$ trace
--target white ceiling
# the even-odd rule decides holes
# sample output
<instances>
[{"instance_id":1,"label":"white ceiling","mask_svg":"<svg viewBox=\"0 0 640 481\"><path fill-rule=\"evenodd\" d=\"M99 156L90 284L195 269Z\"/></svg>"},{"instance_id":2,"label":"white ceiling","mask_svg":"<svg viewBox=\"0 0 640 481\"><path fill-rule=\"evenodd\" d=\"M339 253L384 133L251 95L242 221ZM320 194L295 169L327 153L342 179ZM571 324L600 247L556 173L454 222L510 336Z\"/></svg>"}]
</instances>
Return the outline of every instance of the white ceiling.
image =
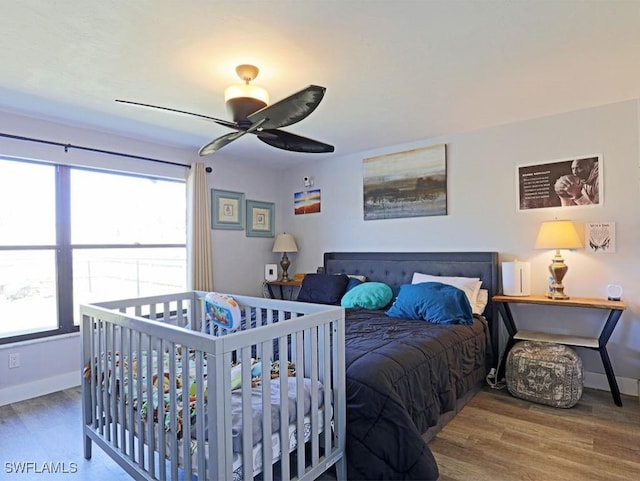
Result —
<instances>
[{"instance_id":1,"label":"white ceiling","mask_svg":"<svg viewBox=\"0 0 640 481\"><path fill-rule=\"evenodd\" d=\"M57 0L3 1L0 19L3 46L0 50L0 109L170 144L197 149L209 140L229 132L225 127L189 116L122 105L113 101L117 98L170 107L225 119L229 118L223 102L223 88L237 81L235 65L252 62L262 70L254 83L268 89L273 103L312 83L328 87L323 101L310 117L284 130L336 145L334 154L297 154L274 149L247 135L207 159L214 162L216 155L285 166L302 161L317 162L322 159L640 97L640 1L539 1L353 1Z\"/></svg>"}]
</instances>

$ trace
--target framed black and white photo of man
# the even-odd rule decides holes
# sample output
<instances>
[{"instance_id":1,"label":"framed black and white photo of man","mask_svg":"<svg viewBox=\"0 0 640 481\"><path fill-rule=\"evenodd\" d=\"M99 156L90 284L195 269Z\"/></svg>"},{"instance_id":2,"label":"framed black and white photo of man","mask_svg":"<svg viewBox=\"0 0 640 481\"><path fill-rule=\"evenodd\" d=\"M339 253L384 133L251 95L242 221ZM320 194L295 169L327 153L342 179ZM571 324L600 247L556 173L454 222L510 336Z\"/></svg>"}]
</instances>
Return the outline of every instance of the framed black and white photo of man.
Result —
<instances>
[{"instance_id":1,"label":"framed black and white photo of man","mask_svg":"<svg viewBox=\"0 0 640 481\"><path fill-rule=\"evenodd\" d=\"M518 166L516 170L516 188L518 192L518 210L525 210L556 207L599 206L603 205L603 174L602 155L596 154L548 162Z\"/></svg>"}]
</instances>

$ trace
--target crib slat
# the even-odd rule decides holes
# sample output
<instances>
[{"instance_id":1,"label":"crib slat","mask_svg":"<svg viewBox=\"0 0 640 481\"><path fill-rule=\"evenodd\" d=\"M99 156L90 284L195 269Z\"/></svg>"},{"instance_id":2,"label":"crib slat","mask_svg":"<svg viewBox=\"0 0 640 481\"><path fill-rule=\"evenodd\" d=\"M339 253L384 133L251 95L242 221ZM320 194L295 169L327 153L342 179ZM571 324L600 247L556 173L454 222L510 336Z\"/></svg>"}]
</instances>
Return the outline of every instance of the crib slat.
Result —
<instances>
[{"instance_id":1,"label":"crib slat","mask_svg":"<svg viewBox=\"0 0 640 481\"><path fill-rule=\"evenodd\" d=\"M83 371L83 379L81 379L82 401L83 441L83 454L86 459L90 459L92 455L92 444L91 439L87 434L88 430L87 426L93 426L93 418L92 411L95 405L92 399L92 393L95 383L93 380L93 372L91 362L93 358L92 353L92 340L93 322L91 317L85 314L81 314L81 324L82 356L82 364L83 370L88 367L89 371Z\"/></svg>"},{"instance_id":2,"label":"crib slat","mask_svg":"<svg viewBox=\"0 0 640 481\"><path fill-rule=\"evenodd\" d=\"M185 323L185 315L184 311L183 302L182 300L178 300L177 302L176 300L176 312L175 317L176 321L176 325L185 327L189 327L187 323Z\"/></svg>"},{"instance_id":3,"label":"crib slat","mask_svg":"<svg viewBox=\"0 0 640 481\"><path fill-rule=\"evenodd\" d=\"M135 439L136 419L134 416L134 376L135 372L134 367L134 357L135 353L134 346L134 334L130 329L126 329L127 333L128 357L127 384L127 394L128 398L127 407L127 413L129 422L128 429L128 454L130 459L135 462Z\"/></svg>"},{"instance_id":4,"label":"crib slat","mask_svg":"<svg viewBox=\"0 0 640 481\"><path fill-rule=\"evenodd\" d=\"M103 321L98 320L99 326L97 331L96 348L96 360L95 362L97 379L96 383L99 389L97 393L98 409L97 411L98 431L100 435L104 435L104 424L105 420L104 415L104 383L107 382L106 375L104 372L104 362L106 362L106 356L103 343L104 334L103 331Z\"/></svg>"},{"instance_id":5,"label":"crib slat","mask_svg":"<svg viewBox=\"0 0 640 481\"><path fill-rule=\"evenodd\" d=\"M311 366L310 365L311 391L311 407L310 411L311 431L311 461L314 466L319 462L319 448L318 444L319 440L318 412L319 408L318 395L319 390L318 371L318 354L317 350L318 344L317 326L310 329L310 344L305 345L310 352Z\"/></svg>"},{"instance_id":6,"label":"crib slat","mask_svg":"<svg viewBox=\"0 0 640 481\"><path fill-rule=\"evenodd\" d=\"M146 343L146 352L141 352L146 364L145 380L146 400L146 406L147 408L145 421L147 450L146 457L146 468L151 477L155 476L154 449L154 436L153 407L153 360L152 351L153 353L152 336L145 336Z\"/></svg>"},{"instance_id":7,"label":"crib slat","mask_svg":"<svg viewBox=\"0 0 640 481\"><path fill-rule=\"evenodd\" d=\"M262 405L262 418L263 444L262 448L263 468L263 481L272 481L273 477L273 467L272 424L271 391L272 380L271 379L270 364L269 360L273 357L272 355L273 345L271 340L261 343L263 356L261 365L262 369L262 397L261 401ZM287 451L285 447L281 445L281 452L283 456ZM281 424L280 429L283 428Z\"/></svg>"},{"instance_id":8,"label":"crib slat","mask_svg":"<svg viewBox=\"0 0 640 481\"><path fill-rule=\"evenodd\" d=\"M171 461L171 479L177 479L178 471L178 450L177 427L177 402L179 390L176 372L176 366L177 346L173 343L168 343L168 347L167 351L168 355L169 383L170 387L168 395L169 405L169 433L168 437L169 447L168 457ZM188 407L188 399L185 404ZM163 459L161 455L160 459Z\"/></svg>"},{"instance_id":9,"label":"crib slat","mask_svg":"<svg viewBox=\"0 0 640 481\"><path fill-rule=\"evenodd\" d=\"M165 345L162 339L157 339L157 346L155 350L155 354L157 365L157 389L156 393L157 401L157 420L156 429L157 449L159 456L159 476L162 480L166 479L166 464L164 461L166 458L166 449L165 414L166 412L164 398L164 383L165 379L164 364ZM171 391L171 384L169 388Z\"/></svg>"},{"instance_id":10,"label":"crib slat","mask_svg":"<svg viewBox=\"0 0 640 481\"><path fill-rule=\"evenodd\" d=\"M241 398L242 420L242 458L243 480L248 481L253 480L253 432L252 409L251 367L251 347L246 347L241 350L241 355L240 359L241 365Z\"/></svg>"},{"instance_id":11,"label":"crib slat","mask_svg":"<svg viewBox=\"0 0 640 481\"><path fill-rule=\"evenodd\" d=\"M183 381L182 394L183 399L182 414L182 456L185 479L190 480L193 473L192 458L190 448L191 435L190 414L190 391L189 362L188 347L183 345L181 348L181 353L179 367Z\"/></svg>"},{"instance_id":12,"label":"crib slat","mask_svg":"<svg viewBox=\"0 0 640 481\"><path fill-rule=\"evenodd\" d=\"M280 391L280 435L281 457L281 479L286 480L290 479L289 435L289 413L288 390L288 369L281 369L279 373ZM288 366L288 353L287 336L281 336L278 340L278 350L280 366ZM286 385L286 389L282 388Z\"/></svg>"},{"instance_id":13,"label":"crib slat","mask_svg":"<svg viewBox=\"0 0 640 481\"><path fill-rule=\"evenodd\" d=\"M220 424L224 426L224 431L217 434L218 443L216 446L216 452L224 455L218 456L220 466L218 468L219 473L225 478L219 476L219 479L232 479L233 463L232 424L232 418L229 414L232 409L232 389L226 388L231 386L232 378L231 374L232 358L232 352L227 352L221 357L221 363L216 357L216 379L222 379L222 386L216 399L223 399L223 402L216 403L217 414Z\"/></svg>"},{"instance_id":14,"label":"crib slat","mask_svg":"<svg viewBox=\"0 0 640 481\"><path fill-rule=\"evenodd\" d=\"M204 363L204 354L200 351L196 350L188 354L195 356L195 373L196 395L195 403L196 419L205 419L205 400ZM206 473L206 443L204 422L196 422L197 462L196 462L198 473Z\"/></svg>"},{"instance_id":15,"label":"crib slat","mask_svg":"<svg viewBox=\"0 0 640 481\"><path fill-rule=\"evenodd\" d=\"M322 326L322 341L321 345L322 351L323 375L321 379L324 384L324 405L323 414L324 442L325 456L329 455L333 448L331 422L332 417L331 400L331 394L335 387L331 375L331 361L330 350L331 352L330 324L326 324Z\"/></svg>"},{"instance_id":16,"label":"crib slat","mask_svg":"<svg viewBox=\"0 0 640 481\"><path fill-rule=\"evenodd\" d=\"M143 349L142 345L143 339L142 332L136 331L135 364L136 378L136 396L138 413L136 417L137 431L138 436L144 439L144 426L142 416L140 415L140 411L143 398L143 388L144 384L143 377ZM139 465L144 466L144 443L139 440L138 443L138 456L137 460Z\"/></svg>"},{"instance_id":17,"label":"crib slat","mask_svg":"<svg viewBox=\"0 0 640 481\"><path fill-rule=\"evenodd\" d=\"M123 344L124 336L123 329L119 326L115 326L115 334L114 338L117 355L116 363L116 367L114 371L114 378L117 379L116 391L114 391L114 396L115 416L117 420L116 433L117 446L123 453L126 449L126 440L124 430L124 426L126 426L126 413L124 401L124 389L125 389L123 373L124 373L124 353Z\"/></svg>"},{"instance_id":18,"label":"crib slat","mask_svg":"<svg viewBox=\"0 0 640 481\"><path fill-rule=\"evenodd\" d=\"M115 335L115 324L107 324L106 349L109 354L106 369L109 381L108 383L106 409L108 414L107 419L108 426L107 431L107 440L112 441L115 447L118 448L117 429L117 424L118 420L116 416L116 391L117 387L116 372L116 359L117 353L114 341Z\"/></svg>"},{"instance_id":19,"label":"crib slat","mask_svg":"<svg viewBox=\"0 0 640 481\"><path fill-rule=\"evenodd\" d=\"M299 331L295 333L296 343L296 376L296 431L297 447L296 451L297 461L297 473L298 477L302 477L304 473L305 467L304 436L304 381L303 377L304 365L304 338L303 331Z\"/></svg>"}]
</instances>

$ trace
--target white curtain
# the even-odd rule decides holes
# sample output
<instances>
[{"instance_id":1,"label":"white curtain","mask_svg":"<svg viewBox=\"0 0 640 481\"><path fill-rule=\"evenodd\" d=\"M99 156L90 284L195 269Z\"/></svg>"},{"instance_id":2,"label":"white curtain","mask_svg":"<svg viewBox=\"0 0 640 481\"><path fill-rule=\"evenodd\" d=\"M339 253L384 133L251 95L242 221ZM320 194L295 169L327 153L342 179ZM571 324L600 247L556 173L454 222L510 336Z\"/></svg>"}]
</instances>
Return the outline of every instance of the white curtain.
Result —
<instances>
[{"instance_id":1,"label":"white curtain","mask_svg":"<svg viewBox=\"0 0 640 481\"><path fill-rule=\"evenodd\" d=\"M213 291L213 278L210 199L207 183L205 165L201 163L192 163L187 182L187 233L188 279L188 289L192 290Z\"/></svg>"}]
</instances>

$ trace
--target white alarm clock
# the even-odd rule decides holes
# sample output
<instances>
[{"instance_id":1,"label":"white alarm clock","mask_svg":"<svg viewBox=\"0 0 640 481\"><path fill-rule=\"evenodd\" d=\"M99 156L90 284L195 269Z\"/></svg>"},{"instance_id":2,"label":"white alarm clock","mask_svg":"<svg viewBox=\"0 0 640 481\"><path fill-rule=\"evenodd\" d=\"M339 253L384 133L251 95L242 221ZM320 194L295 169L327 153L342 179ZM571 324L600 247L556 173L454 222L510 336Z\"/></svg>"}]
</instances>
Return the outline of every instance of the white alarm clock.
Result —
<instances>
[{"instance_id":1,"label":"white alarm clock","mask_svg":"<svg viewBox=\"0 0 640 481\"><path fill-rule=\"evenodd\" d=\"M623 290L621 286L617 284L608 284L606 289L607 293L608 300L616 301L620 300L622 296Z\"/></svg>"}]
</instances>

